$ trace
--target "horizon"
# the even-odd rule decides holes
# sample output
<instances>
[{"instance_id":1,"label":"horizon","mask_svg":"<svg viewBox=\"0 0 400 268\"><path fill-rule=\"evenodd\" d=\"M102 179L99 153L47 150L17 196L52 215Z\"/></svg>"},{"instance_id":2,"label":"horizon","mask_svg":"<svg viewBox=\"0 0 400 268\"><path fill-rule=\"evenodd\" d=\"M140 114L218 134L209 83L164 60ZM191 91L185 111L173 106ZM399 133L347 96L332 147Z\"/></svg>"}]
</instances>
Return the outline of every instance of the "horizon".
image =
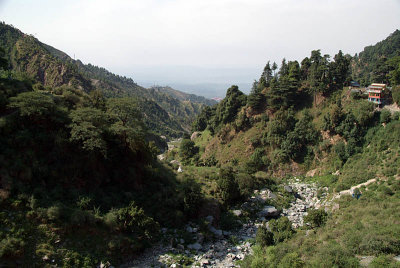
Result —
<instances>
[{"instance_id":1,"label":"horizon","mask_svg":"<svg viewBox=\"0 0 400 268\"><path fill-rule=\"evenodd\" d=\"M18 1L0 0L0 14L2 20L28 34L32 34L42 42L52 46L83 62L103 67L114 73L131 78L140 85L168 85L182 91L208 97L223 97L228 86L236 83L244 93L248 93L254 79L258 79L267 61L280 63L282 59L300 61L309 56L312 50L321 49L321 54L328 54L332 57L340 50L353 56L367 46L373 45L382 40L399 28L397 16L400 12L400 2L394 0L378 1L353 1L349 3L345 1L323 2L315 0L309 1L265 1L257 0L247 1L241 0L231 1L225 0L215 1L207 0L203 2L177 0L127 1L67 1L55 3L49 0L35 1L25 1L23 6ZM385 13L385 20L370 20L377 13Z\"/></svg>"}]
</instances>

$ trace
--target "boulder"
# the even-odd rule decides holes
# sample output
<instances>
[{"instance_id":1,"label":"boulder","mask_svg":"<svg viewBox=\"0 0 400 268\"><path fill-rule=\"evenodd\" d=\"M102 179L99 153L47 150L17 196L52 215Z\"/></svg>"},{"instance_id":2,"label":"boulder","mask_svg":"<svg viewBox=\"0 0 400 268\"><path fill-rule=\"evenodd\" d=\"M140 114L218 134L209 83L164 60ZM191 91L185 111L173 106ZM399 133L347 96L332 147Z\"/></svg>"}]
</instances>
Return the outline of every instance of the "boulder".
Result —
<instances>
[{"instance_id":1,"label":"boulder","mask_svg":"<svg viewBox=\"0 0 400 268\"><path fill-rule=\"evenodd\" d=\"M204 235L202 233L198 233L197 235L197 239L198 243L201 243L199 244L203 243L204 239Z\"/></svg>"},{"instance_id":2,"label":"boulder","mask_svg":"<svg viewBox=\"0 0 400 268\"><path fill-rule=\"evenodd\" d=\"M193 132L190 139L193 141L194 140L200 136L201 136L201 133L196 131L197 132Z\"/></svg>"},{"instance_id":3,"label":"boulder","mask_svg":"<svg viewBox=\"0 0 400 268\"><path fill-rule=\"evenodd\" d=\"M223 234L222 230L217 229L212 226L209 227L210 232L212 232L215 236L220 237L224 236L223 235Z\"/></svg>"},{"instance_id":4,"label":"boulder","mask_svg":"<svg viewBox=\"0 0 400 268\"><path fill-rule=\"evenodd\" d=\"M270 191L268 193L268 198L271 199L276 199L277 197L277 195Z\"/></svg>"},{"instance_id":5,"label":"boulder","mask_svg":"<svg viewBox=\"0 0 400 268\"><path fill-rule=\"evenodd\" d=\"M212 224L214 219L214 217L210 215L206 217L205 220L210 224Z\"/></svg>"},{"instance_id":6,"label":"boulder","mask_svg":"<svg viewBox=\"0 0 400 268\"><path fill-rule=\"evenodd\" d=\"M180 165L180 162L177 160L173 160L169 162L171 163L169 164L175 164Z\"/></svg>"},{"instance_id":7,"label":"boulder","mask_svg":"<svg viewBox=\"0 0 400 268\"><path fill-rule=\"evenodd\" d=\"M258 215L261 217L275 217L279 215L279 211L273 206L265 206L259 213Z\"/></svg>"},{"instance_id":8,"label":"boulder","mask_svg":"<svg viewBox=\"0 0 400 268\"><path fill-rule=\"evenodd\" d=\"M242 211L240 210L233 210L232 212L235 216L239 216L238 217L242 215Z\"/></svg>"},{"instance_id":9,"label":"boulder","mask_svg":"<svg viewBox=\"0 0 400 268\"><path fill-rule=\"evenodd\" d=\"M210 263L208 259L203 259L200 261L201 267L205 267L209 265Z\"/></svg>"},{"instance_id":10,"label":"boulder","mask_svg":"<svg viewBox=\"0 0 400 268\"><path fill-rule=\"evenodd\" d=\"M285 187L284 185L284 190L289 193L292 193L293 191L292 187L287 185Z\"/></svg>"},{"instance_id":11,"label":"boulder","mask_svg":"<svg viewBox=\"0 0 400 268\"><path fill-rule=\"evenodd\" d=\"M194 244L190 244L187 246L190 250L191 249L198 251L203 248L202 247L199 243L192 243Z\"/></svg>"}]
</instances>

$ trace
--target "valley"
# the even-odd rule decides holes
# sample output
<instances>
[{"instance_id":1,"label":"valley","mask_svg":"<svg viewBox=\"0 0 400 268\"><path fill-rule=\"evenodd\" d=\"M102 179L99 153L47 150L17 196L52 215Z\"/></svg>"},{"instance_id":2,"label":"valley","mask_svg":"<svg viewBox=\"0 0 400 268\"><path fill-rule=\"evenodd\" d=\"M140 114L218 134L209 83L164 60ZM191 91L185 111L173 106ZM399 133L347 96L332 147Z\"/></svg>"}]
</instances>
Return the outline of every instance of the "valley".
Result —
<instances>
[{"instance_id":1,"label":"valley","mask_svg":"<svg viewBox=\"0 0 400 268\"><path fill-rule=\"evenodd\" d=\"M0 267L10 267L265 267L400 267L400 176L400 31L396 30L384 40L352 56L339 51L332 57L316 49L301 61L283 59L280 65L267 61L259 79L254 81L251 92L245 95L236 84L227 88L225 97L218 102L163 86L142 87L129 78L113 74L104 68L81 62L4 22L0 27Z\"/></svg>"}]
</instances>

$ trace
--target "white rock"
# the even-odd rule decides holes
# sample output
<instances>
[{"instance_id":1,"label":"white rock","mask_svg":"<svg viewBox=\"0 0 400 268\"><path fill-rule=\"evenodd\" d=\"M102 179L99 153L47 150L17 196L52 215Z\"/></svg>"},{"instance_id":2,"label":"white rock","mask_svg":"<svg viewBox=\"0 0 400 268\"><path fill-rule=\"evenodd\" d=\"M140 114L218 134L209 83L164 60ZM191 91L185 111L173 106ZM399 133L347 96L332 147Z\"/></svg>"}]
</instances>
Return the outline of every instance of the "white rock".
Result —
<instances>
[{"instance_id":1,"label":"white rock","mask_svg":"<svg viewBox=\"0 0 400 268\"><path fill-rule=\"evenodd\" d=\"M233 210L232 213L236 216L241 216L242 215L242 211L240 210Z\"/></svg>"},{"instance_id":2,"label":"white rock","mask_svg":"<svg viewBox=\"0 0 400 268\"><path fill-rule=\"evenodd\" d=\"M259 216L262 217L271 217L278 216L279 214L278 210L275 207L271 206L266 206L259 212Z\"/></svg>"}]
</instances>

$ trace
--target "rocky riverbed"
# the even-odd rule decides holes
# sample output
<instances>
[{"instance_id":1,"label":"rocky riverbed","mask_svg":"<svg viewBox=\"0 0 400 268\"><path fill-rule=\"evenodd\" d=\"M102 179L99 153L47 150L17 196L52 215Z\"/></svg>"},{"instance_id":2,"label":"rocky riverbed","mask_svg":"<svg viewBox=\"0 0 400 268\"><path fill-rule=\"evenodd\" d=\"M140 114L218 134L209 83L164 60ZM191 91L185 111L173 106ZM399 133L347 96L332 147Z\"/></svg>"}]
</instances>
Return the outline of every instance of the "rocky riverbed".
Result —
<instances>
[{"instance_id":1,"label":"rocky riverbed","mask_svg":"<svg viewBox=\"0 0 400 268\"><path fill-rule=\"evenodd\" d=\"M181 267L184 265L194 267L239 267L238 261L244 259L245 256L252 253L252 246L255 242L255 238L258 227L273 218L281 216L287 216L295 229L304 225L304 218L307 214L307 210L314 207L321 207L326 205L326 196L327 188L318 189L317 184L309 184L300 182L295 180L282 187L283 191L280 193L275 193L268 189L263 189L254 191L254 195L235 209L231 211L240 221L240 227L234 231L226 231L218 229L214 226L214 219L211 215L205 218L207 225L206 233L200 227L193 223L186 225L184 230L174 230L162 229L164 242L145 251L142 255L122 267ZM270 205L283 194L293 197L288 208L280 210ZM253 217L244 217L244 215L253 215Z\"/></svg>"}]
</instances>

